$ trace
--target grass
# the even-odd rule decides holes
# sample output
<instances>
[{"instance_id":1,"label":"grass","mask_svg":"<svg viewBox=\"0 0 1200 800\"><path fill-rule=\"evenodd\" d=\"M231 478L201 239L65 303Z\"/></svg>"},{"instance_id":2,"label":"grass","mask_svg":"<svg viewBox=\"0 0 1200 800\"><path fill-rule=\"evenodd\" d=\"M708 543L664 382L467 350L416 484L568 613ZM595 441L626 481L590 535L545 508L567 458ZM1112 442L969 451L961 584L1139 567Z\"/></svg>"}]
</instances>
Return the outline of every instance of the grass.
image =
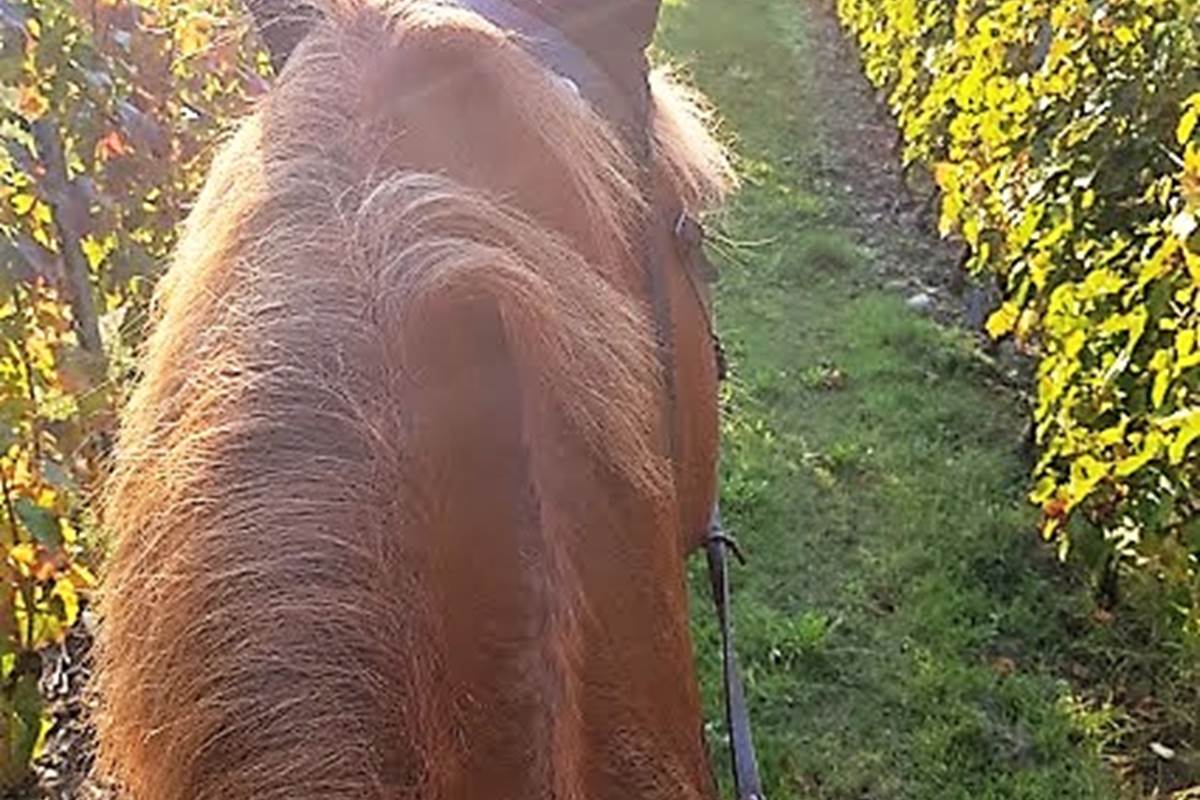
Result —
<instances>
[{"instance_id":1,"label":"grass","mask_svg":"<svg viewBox=\"0 0 1200 800\"><path fill-rule=\"evenodd\" d=\"M726 515L752 560L734 573L736 621L768 797L855 800L1119 797L1117 782L1099 755L1117 726L1113 711L1077 698L1064 674L1091 608L1086 589L1065 577L1033 533L1020 445L1022 409L964 334L940 328L907 309L901 299L870 289L871 265L849 230L829 229L830 200L813 192L803 166L822 144L816 122L806 115L806 11L797 0L677 0L667 3L658 45L666 56L685 65L721 110L747 185L722 223L732 238L759 243L724 263L717 314L734 366L724 423L723 500ZM694 626L718 772L724 778L716 633L698 560L694 567Z\"/></svg>"}]
</instances>

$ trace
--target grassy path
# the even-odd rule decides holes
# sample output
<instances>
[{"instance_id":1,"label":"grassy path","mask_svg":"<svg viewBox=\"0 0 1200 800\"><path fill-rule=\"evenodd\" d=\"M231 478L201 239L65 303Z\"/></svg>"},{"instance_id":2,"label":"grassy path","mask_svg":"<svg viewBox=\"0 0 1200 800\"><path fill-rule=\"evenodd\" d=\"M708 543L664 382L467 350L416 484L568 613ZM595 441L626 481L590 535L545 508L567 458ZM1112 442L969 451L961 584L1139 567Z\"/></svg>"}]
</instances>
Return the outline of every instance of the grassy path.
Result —
<instances>
[{"instance_id":1,"label":"grassy path","mask_svg":"<svg viewBox=\"0 0 1200 800\"><path fill-rule=\"evenodd\" d=\"M740 157L747 185L725 223L730 237L759 243L724 263L718 317L736 366L725 433L725 512L751 554L752 566L735 574L740 645L748 670L757 733L771 800L803 797L866 800L957 798L1106 798L1119 796L1098 751L1107 720L1075 701L1063 673L1073 632L1087 614L1087 597L1060 575L1035 539L1023 500L1025 467L1020 454L1021 409L965 335L937 327L881 288L869 255L853 243L864 238L808 172L825 146L811 83L811 10L800 0L668 0L659 44L670 58L685 65L721 110ZM696 628L711 719L719 717L715 632L706 606L697 601Z\"/></svg>"}]
</instances>

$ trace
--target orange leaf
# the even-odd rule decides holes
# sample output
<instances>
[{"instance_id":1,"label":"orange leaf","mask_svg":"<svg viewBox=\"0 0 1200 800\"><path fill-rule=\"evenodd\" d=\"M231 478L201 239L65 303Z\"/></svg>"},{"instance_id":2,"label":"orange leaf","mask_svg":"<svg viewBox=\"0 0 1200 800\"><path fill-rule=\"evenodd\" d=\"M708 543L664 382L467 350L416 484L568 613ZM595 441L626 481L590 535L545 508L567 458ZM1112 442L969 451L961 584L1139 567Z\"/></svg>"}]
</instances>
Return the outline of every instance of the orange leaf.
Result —
<instances>
[{"instance_id":1,"label":"orange leaf","mask_svg":"<svg viewBox=\"0 0 1200 800\"><path fill-rule=\"evenodd\" d=\"M58 571L58 565L55 558L43 549L39 548L38 559L33 567L32 572L34 579L39 582L44 582L54 578Z\"/></svg>"},{"instance_id":2,"label":"orange leaf","mask_svg":"<svg viewBox=\"0 0 1200 800\"><path fill-rule=\"evenodd\" d=\"M74 563L70 566L68 574L71 581L77 589L89 589L95 587L98 583L97 579L93 573L81 564Z\"/></svg>"},{"instance_id":3,"label":"orange leaf","mask_svg":"<svg viewBox=\"0 0 1200 800\"><path fill-rule=\"evenodd\" d=\"M43 116L49 108L49 101L35 85L22 86L19 92L18 105L19 112L29 121L35 121Z\"/></svg>"},{"instance_id":4,"label":"orange leaf","mask_svg":"<svg viewBox=\"0 0 1200 800\"><path fill-rule=\"evenodd\" d=\"M126 154L129 149L122 137L115 129L108 133L97 142L96 149L96 155L99 161L107 161Z\"/></svg>"},{"instance_id":5,"label":"orange leaf","mask_svg":"<svg viewBox=\"0 0 1200 800\"><path fill-rule=\"evenodd\" d=\"M1056 498L1044 504L1043 511L1046 517L1050 519L1060 519L1064 517L1066 513L1066 502L1060 498Z\"/></svg>"}]
</instances>

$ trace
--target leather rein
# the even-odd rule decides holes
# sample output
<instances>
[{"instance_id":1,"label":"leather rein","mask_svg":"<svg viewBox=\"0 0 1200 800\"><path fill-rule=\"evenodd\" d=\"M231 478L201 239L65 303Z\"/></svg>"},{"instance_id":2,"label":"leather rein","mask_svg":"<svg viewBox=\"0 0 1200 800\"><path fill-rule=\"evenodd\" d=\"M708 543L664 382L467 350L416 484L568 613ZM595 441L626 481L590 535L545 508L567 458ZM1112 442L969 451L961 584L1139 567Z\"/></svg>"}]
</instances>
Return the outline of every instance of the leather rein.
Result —
<instances>
[{"instance_id":1,"label":"leather rein","mask_svg":"<svg viewBox=\"0 0 1200 800\"><path fill-rule=\"evenodd\" d=\"M518 44L560 78L570 82L577 91L619 129L636 154L642 171L642 187L653 198L649 120L650 95L648 82L635 97L625 91L581 48L555 27L504 0L451 0L452 4L476 13L497 27L512 34ZM736 542L723 528L718 500L714 503L706 539L706 551L712 594L721 633L726 725L729 731L731 764L737 800L765 800L753 742L742 674L736 656L730 608L729 556L745 561ZM703 229L698 221L680 209L673 219L649 215L640 235L642 248L648 257L647 286L651 299L656 337L672 419L679 402L675 385L671 315L667 280L668 258L651 226L668 224L696 300L700 304L712 338L719 379L725 378L725 355L714 329L711 312L702 283L715 280L715 272L703 252ZM674 460L676 449L674 424L669 426L669 449Z\"/></svg>"}]
</instances>

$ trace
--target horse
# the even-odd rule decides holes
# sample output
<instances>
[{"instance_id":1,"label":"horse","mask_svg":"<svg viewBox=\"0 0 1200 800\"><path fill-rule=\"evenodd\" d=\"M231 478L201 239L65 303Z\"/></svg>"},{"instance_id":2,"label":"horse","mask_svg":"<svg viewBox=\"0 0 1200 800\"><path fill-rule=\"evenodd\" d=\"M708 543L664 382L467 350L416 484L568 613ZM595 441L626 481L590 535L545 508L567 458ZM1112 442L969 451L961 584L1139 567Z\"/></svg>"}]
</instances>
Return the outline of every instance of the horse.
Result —
<instances>
[{"instance_id":1,"label":"horse","mask_svg":"<svg viewBox=\"0 0 1200 800\"><path fill-rule=\"evenodd\" d=\"M101 515L111 543L100 595L96 668L98 767L131 800L653 799L714 799L689 633L685 561L704 541L715 493L717 374L707 314L672 226L721 202L733 181L702 99L662 68L649 73L641 117L606 107L536 56L523 37L466 4L417 0L327 0L308 15L275 83L218 152L158 288L138 381L124 409ZM658 0L633 0L653 25ZM639 60L648 32L623 58Z\"/></svg>"}]
</instances>

